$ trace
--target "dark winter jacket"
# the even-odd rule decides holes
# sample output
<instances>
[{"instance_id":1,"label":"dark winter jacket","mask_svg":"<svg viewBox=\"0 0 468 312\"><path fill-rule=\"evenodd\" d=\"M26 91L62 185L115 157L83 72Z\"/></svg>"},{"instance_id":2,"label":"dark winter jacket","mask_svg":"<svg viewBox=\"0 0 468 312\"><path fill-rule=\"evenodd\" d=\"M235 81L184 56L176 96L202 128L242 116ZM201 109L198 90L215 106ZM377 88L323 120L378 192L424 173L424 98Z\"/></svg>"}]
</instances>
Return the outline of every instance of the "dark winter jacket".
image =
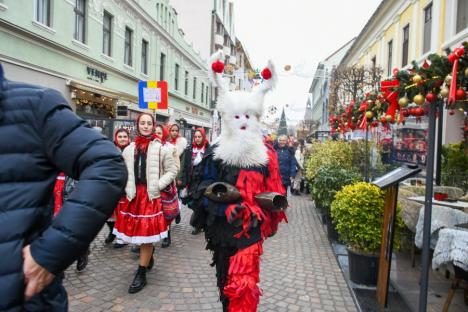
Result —
<instances>
[{"instance_id":1,"label":"dark winter jacket","mask_svg":"<svg viewBox=\"0 0 468 312\"><path fill-rule=\"evenodd\" d=\"M277 153L278 157L282 182L284 186L288 186L292 183L290 178L294 178L297 172L297 165L295 157L295 153L294 149L286 145L282 148L276 143L274 147Z\"/></svg>"},{"instance_id":2,"label":"dark winter jacket","mask_svg":"<svg viewBox=\"0 0 468 312\"><path fill-rule=\"evenodd\" d=\"M73 113L63 97L56 91L27 84L8 81L3 77L3 70L0 64L0 132L1 136L0 157L0 311L24 311L23 247L30 245L31 254L37 263L57 276L54 282L41 293L26 304L38 311L61 311L66 308L67 299L60 280L63 271L85 251L113 210L123 191L127 176L125 165L119 152L110 141L90 127ZM55 180L59 171L63 171L67 175L80 181L75 190L64 204L56 218L52 221L53 210L49 204Z\"/></svg>"}]
</instances>

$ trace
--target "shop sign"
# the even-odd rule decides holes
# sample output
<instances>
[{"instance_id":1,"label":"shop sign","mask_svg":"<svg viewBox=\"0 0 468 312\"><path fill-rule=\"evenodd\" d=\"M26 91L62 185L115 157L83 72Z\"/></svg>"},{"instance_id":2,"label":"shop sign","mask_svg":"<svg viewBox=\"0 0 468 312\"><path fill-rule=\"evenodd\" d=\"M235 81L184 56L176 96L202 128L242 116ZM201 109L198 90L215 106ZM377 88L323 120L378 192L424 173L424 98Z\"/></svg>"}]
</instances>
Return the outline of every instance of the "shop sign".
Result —
<instances>
[{"instance_id":1,"label":"shop sign","mask_svg":"<svg viewBox=\"0 0 468 312\"><path fill-rule=\"evenodd\" d=\"M106 80L107 80L107 73L101 71L97 69L87 66L87 78L94 81L102 83Z\"/></svg>"}]
</instances>

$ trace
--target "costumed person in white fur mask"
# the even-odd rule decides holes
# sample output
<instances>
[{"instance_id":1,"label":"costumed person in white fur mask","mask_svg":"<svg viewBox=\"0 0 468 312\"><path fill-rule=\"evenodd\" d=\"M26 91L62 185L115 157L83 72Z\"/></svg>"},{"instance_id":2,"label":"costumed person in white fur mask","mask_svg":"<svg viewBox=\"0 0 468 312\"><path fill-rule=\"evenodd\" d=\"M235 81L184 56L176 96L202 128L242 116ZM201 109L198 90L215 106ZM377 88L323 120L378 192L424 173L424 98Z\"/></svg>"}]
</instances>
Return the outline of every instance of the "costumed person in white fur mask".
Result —
<instances>
[{"instance_id":1,"label":"costumed person in white fur mask","mask_svg":"<svg viewBox=\"0 0 468 312\"><path fill-rule=\"evenodd\" d=\"M263 112L263 102L265 94L273 88L277 77L272 62L262 71L263 82L259 88L252 92L237 91L229 92L222 80L221 74L224 68L222 51L218 51L211 58L211 77L220 92L217 107L221 115L222 125L222 132L214 144L208 148L196 174L199 175L199 186L192 198L198 202L193 206L195 215L190 222L203 226L208 249L213 252L213 264L216 268L217 282L224 311L247 312L256 311L261 292L258 285L263 241L276 233L279 223L286 219L284 210L287 206L284 187L281 182L278 161L275 151L264 143L259 120ZM273 194L275 199L270 201L258 197Z\"/></svg>"}]
</instances>

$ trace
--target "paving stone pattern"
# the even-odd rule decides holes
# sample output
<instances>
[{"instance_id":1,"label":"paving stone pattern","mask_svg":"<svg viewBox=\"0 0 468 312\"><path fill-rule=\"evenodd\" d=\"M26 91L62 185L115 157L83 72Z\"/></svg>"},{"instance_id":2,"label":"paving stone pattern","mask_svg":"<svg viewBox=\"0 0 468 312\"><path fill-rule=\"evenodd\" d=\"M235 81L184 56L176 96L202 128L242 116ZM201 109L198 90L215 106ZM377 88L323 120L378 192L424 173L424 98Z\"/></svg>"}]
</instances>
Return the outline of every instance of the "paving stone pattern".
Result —
<instances>
[{"instance_id":1,"label":"paving stone pattern","mask_svg":"<svg viewBox=\"0 0 468 312\"><path fill-rule=\"evenodd\" d=\"M103 241L107 233L107 228L103 229L91 247L90 262L86 271L78 274L74 270L74 264L66 273L64 283L69 295L70 311L137 311L141 312L158 311L222 311L217 292L214 270L210 265L210 253L206 251L203 234L193 236L188 222L190 215L190 210L183 210L182 223L173 227L173 244L168 248L162 250L158 244L155 251L156 265L148 275L148 284L140 293L130 295L127 291L138 264L137 255L130 252L130 248L114 249L110 246L105 246ZM263 293L258 311L357 311L349 290L335 258L323 228L313 210L311 201L305 196L295 196L290 198L291 208L288 212L289 224L282 224L277 235L267 240L264 245L264 254L262 258L261 286Z\"/></svg>"}]
</instances>

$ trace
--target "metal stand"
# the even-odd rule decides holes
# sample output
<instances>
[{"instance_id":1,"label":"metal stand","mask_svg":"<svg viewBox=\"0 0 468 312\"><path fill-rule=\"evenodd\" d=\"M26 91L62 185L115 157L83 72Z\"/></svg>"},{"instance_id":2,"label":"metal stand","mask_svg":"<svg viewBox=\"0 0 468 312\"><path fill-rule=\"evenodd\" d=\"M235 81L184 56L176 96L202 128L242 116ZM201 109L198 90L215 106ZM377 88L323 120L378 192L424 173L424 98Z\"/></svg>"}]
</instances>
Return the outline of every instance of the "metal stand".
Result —
<instances>
[{"instance_id":1,"label":"metal stand","mask_svg":"<svg viewBox=\"0 0 468 312\"><path fill-rule=\"evenodd\" d=\"M365 182L369 182L369 161L370 155L368 146L369 144L369 140L368 136L369 130L369 126L367 123L366 127L365 146L366 153L365 168Z\"/></svg>"},{"instance_id":2,"label":"metal stand","mask_svg":"<svg viewBox=\"0 0 468 312\"><path fill-rule=\"evenodd\" d=\"M441 184L441 165L442 165L441 161L442 153L441 155L442 150L442 146L443 124L443 116L444 110L443 105L443 101L439 101L438 104L438 116L437 137L437 142L436 153L437 151L436 160L436 174L435 172L436 185L440 186Z\"/></svg>"},{"instance_id":3,"label":"metal stand","mask_svg":"<svg viewBox=\"0 0 468 312\"><path fill-rule=\"evenodd\" d=\"M426 312L427 308L428 281L429 277L430 259L430 238L431 220L432 200L434 176L435 141L435 123L437 107L441 105L440 103L436 104L430 104L429 116L428 139L427 166L426 167L426 185L424 214L423 237L421 280L418 312Z\"/></svg>"}]
</instances>

